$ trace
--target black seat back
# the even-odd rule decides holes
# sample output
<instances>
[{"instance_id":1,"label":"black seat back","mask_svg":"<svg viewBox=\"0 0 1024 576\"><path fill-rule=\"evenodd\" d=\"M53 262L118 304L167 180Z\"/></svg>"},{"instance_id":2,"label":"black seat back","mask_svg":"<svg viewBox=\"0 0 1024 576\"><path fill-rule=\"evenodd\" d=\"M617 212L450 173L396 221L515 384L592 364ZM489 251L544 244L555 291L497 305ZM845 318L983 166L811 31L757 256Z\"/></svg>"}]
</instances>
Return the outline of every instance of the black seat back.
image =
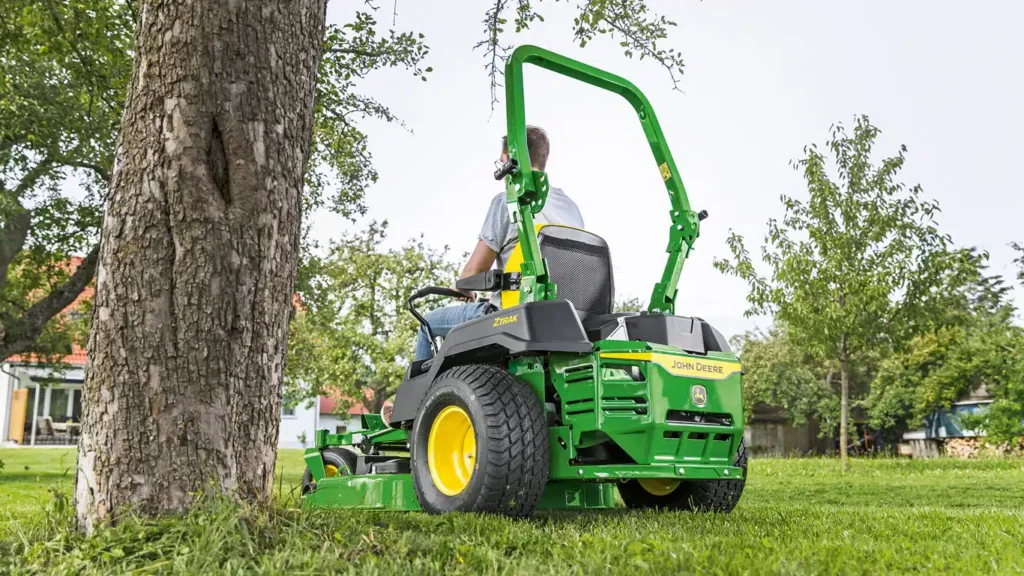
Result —
<instances>
[{"instance_id":1,"label":"black seat back","mask_svg":"<svg viewBox=\"0 0 1024 576\"><path fill-rule=\"evenodd\" d=\"M549 276L557 286L557 299L571 301L581 316L612 313L614 306L614 282L609 248L605 240L595 234L571 227L556 225L545 225L538 232L538 240L543 257L547 259Z\"/></svg>"}]
</instances>

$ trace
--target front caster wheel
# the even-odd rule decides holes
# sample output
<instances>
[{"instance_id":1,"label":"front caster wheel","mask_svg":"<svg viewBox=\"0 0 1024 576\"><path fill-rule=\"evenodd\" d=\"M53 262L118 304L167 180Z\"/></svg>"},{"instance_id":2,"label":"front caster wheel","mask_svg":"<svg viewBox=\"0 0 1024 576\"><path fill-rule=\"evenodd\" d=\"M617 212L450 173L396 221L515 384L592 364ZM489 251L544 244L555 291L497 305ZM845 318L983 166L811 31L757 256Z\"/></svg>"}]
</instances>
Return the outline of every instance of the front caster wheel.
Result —
<instances>
[{"instance_id":1,"label":"front caster wheel","mask_svg":"<svg viewBox=\"0 0 1024 576\"><path fill-rule=\"evenodd\" d=\"M330 478L339 475L354 475L356 470L357 454L348 449L338 447L324 448L321 454L324 462L326 477ZM302 481L302 495L312 492L316 484L313 479L311 470L307 467L305 470Z\"/></svg>"},{"instance_id":2,"label":"front caster wheel","mask_svg":"<svg viewBox=\"0 0 1024 576\"><path fill-rule=\"evenodd\" d=\"M661 508L681 510L731 512L738 502L744 489L747 470L747 454L744 441L742 439L732 465L743 469L743 480L717 480L683 481L672 479L655 479L633 480L619 485L619 492L625 504L630 508Z\"/></svg>"}]
</instances>

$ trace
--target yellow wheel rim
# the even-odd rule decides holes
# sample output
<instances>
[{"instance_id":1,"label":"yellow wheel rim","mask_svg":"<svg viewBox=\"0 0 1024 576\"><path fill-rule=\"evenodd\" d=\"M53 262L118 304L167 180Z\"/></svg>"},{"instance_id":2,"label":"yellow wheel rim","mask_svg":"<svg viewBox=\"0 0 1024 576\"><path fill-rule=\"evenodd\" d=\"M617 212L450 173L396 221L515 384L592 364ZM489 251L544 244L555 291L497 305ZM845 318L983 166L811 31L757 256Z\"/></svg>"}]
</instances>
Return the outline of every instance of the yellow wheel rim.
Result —
<instances>
[{"instance_id":1,"label":"yellow wheel rim","mask_svg":"<svg viewBox=\"0 0 1024 576\"><path fill-rule=\"evenodd\" d=\"M660 496L665 496L671 493L679 486L680 482L679 480L667 479L640 479L638 482L646 491L653 495Z\"/></svg>"},{"instance_id":2,"label":"yellow wheel rim","mask_svg":"<svg viewBox=\"0 0 1024 576\"><path fill-rule=\"evenodd\" d=\"M434 485L442 493L448 496L455 496L465 489L472 476L476 459L476 443L474 427L467 413L459 406L448 406L439 413L430 429L427 448L428 466Z\"/></svg>"},{"instance_id":3,"label":"yellow wheel rim","mask_svg":"<svg viewBox=\"0 0 1024 576\"><path fill-rule=\"evenodd\" d=\"M338 473L338 469L335 465L327 464L325 467L325 473L326 477L335 477Z\"/></svg>"}]
</instances>

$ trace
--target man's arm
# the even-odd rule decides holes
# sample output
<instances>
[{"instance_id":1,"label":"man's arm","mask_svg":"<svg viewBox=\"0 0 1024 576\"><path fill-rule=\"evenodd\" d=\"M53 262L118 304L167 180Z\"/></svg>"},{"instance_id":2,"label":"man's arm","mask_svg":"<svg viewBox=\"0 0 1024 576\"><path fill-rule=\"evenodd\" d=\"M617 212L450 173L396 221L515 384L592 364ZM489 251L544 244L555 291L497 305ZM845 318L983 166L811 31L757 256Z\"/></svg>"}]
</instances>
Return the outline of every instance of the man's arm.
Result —
<instances>
[{"instance_id":1,"label":"man's arm","mask_svg":"<svg viewBox=\"0 0 1024 576\"><path fill-rule=\"evenodd\" d=\"M483 241L479 240L477 245L463 269L459 278L465 278L485 271L490 270L496 259L497 253L493 250ZM471 292L465 292L472 301L476 298L476 294Z\"/></svg>"}]
</instances>

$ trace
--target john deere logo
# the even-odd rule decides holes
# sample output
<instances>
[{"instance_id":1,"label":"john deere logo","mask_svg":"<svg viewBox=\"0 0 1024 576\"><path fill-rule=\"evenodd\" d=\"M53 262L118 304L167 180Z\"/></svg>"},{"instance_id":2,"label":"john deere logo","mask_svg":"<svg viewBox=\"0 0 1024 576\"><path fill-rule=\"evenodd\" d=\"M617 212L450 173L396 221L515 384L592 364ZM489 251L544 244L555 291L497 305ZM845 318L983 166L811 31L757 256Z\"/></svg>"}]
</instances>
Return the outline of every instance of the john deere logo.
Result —
<instances>
[{"instance_id":1,"label":"john deere logo","mask_svg":"<svg viewBox=\"0 0 1024 576\"><path fill-rule=\"evenodd\" d=\"M704 407L707 403L708 398L706 388L702 385L695 385L691 387L691 398L694 405L698 407Z\"/></svg>"}]
</instances>

